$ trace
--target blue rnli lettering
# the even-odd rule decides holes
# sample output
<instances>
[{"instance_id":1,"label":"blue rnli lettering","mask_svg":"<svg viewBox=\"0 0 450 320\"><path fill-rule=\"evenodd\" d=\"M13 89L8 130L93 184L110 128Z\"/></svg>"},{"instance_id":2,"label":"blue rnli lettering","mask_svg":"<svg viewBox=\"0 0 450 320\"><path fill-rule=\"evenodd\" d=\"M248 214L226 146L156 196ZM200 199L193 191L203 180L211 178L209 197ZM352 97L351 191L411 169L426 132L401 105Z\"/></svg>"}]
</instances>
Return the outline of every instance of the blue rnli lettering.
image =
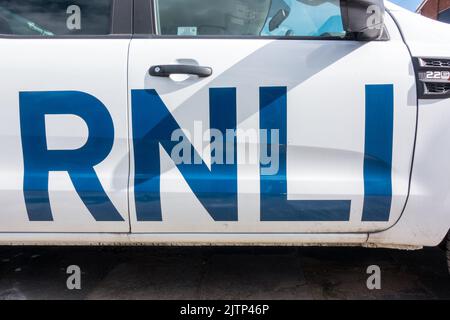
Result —
<instances>
[{"instance_id":1,"label":"blue rnli lettering","mask_svg":"<svg viewBox=\"0 0 450 320\"><path fill-rule=\"evenodd\" d=\"M93 167L105 159L111 151L114 140L114 131L112 119L106 107L96 98L83 92L69 91L61 92L20 92L20 115L22 144L24 160L24 175L23 190L29 221L53 221L53 217L49 197L49 172L68 172L76 191L94 218L98 221L124 221L106 194ZM86 143L82 148L75 150L48 150L46 136L45 115L77 115L86 122L89 132L89 136Z\"/></svg>"},{"instance_id":2,"label":"blue rnli lettering","mask_svg":"<svg viewBox=\"0 0 450 320\"><path fill-rule=\"evenodd\" d=\"M177 142L171 140L172 133L180 127L155 90L132 90L132 97L133 108L132 112L133 126L133 139L135 166L135 185L134 189L137 217L137 221L162 221L160 190L160 177L161 173L159 145L170 155ZM190 145L191 159L200 159L200 163L183 163L176 165L195 195L215 221L238 221L237 194L237 167L235 154L233 163L219 164L212 163L211 171L198 154L192 145ZM223 132L229 129L236 130L236 88L215 88L210 90L210 126ZM234 146L233 150L236 150L236 137L233 142ZM182 138L186 141L187 137Z\"/></svg>"}]
</instances>

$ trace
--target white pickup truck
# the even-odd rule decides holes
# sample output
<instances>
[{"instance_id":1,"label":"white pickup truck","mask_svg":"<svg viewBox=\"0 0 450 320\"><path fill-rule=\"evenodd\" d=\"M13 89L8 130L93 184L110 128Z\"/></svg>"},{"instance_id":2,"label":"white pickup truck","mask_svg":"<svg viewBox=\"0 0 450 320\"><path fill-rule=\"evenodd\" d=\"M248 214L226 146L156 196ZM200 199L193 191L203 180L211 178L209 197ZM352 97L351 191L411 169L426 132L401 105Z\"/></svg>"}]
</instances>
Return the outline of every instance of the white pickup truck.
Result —
<instances>
[{"instance_id":1,"label":"white pickup truck","mask_svg":"<svg viewBox=\"0 0 450 320\"><path fill-rule=\"evenodd\" d=\"M0 245L97 245L120 244L236 245L347 245L412 249L444 244L450 225L450 26L428 19L379 0L0 0Z\"/></svg>"}]
</instances>

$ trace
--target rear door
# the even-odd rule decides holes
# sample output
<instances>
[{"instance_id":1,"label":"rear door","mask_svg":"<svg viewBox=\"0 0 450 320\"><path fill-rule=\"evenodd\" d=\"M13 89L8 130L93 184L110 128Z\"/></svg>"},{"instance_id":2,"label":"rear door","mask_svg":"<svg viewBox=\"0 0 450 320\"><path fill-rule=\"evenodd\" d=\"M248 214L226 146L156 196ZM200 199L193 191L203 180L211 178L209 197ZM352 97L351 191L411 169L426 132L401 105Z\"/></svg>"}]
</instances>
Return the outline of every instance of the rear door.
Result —
<instances>
[{"instance_id":1,"label":"rear door","mask_svg":"<svg viewBox=\"0 0 450 320\"><path fill-rule=\"evenodd\" d=\"M127 89L127 54L130 41L132 0L24 0L18 1L0 0L0 80L1 84L0 107L0 208L0 232L129 232L127 194L128 172Z\"/></svg>"},{"instance_id":2,"label":"rear door","mask_svg":"<svg viewBox=\"0 0 450 320\"><path fill-rule=\"evenodd\" d=\"M137 33L130 46L129 79L131 108L130 119L132 146L130 206L133 232L204 233L309 233L366 232L387 229L399 219L407 198L416 122L416 96L414 74L409 54L393 21L386 17L388 33L384 40L365 43L356 41L343 30L340 1L266 0L233 0L229 1L193 0L135 1Z\"/></svg>"}]
</instances>

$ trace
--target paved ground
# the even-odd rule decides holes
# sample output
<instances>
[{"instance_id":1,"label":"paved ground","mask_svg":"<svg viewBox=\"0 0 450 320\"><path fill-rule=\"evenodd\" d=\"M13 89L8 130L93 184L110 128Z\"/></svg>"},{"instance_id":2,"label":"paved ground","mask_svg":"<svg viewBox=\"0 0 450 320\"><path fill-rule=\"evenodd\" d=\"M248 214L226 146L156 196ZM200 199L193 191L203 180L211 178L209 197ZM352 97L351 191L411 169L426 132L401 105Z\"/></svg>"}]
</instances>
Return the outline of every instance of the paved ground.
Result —
<instances>
[{"instance_id":1,"label":"paved ground","mask_svg":"<svg viewBox=\"0 0 450 320\"><path fill-rule=\"evenodd\" d=\"M443 253L438 248L410 252L389 250L352 248L120 248L43 248L38 247L16 248L0 248L0 299L351 299L355 298L370 299L450 299L450 281ZM69 291L66 286L66 268L71 265L79 265L82 271L82 290ZM369 265L379 265L382 271L382 289L378 291L368 291L366 284L367 277L366 270Z\"/></svg>"}]
</instances>

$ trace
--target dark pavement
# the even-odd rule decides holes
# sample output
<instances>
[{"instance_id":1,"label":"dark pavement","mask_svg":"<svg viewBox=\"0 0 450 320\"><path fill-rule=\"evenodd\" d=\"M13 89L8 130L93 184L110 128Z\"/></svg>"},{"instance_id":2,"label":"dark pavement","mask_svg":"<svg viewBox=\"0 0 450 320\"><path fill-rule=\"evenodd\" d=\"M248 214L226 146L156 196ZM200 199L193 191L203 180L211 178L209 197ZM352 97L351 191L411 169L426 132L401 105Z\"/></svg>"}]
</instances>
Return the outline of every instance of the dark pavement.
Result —
<instances>
[{"instance_id":1,"label":"dark pavement","mask_svg":"<svg viewBox=\"0 0 450 320\"><path fill-rule=\"evenodd\" d=\"M177 248L145 247L106 247L102 248L86 247L0 247L0 299L264 299L450 299L450 277L447 271L445 254L439 249L427 249L420 251L404 251L356 248L303 248L281 247L252 248L244 247ZM81 290L68 290L66 284L67 277L66 270L69 265L78 265L81 269ZM366 271L370 265L378 265L381 269L381 290L368 290L366 283L369 276Z\"/></svg>"}]
</instances>

